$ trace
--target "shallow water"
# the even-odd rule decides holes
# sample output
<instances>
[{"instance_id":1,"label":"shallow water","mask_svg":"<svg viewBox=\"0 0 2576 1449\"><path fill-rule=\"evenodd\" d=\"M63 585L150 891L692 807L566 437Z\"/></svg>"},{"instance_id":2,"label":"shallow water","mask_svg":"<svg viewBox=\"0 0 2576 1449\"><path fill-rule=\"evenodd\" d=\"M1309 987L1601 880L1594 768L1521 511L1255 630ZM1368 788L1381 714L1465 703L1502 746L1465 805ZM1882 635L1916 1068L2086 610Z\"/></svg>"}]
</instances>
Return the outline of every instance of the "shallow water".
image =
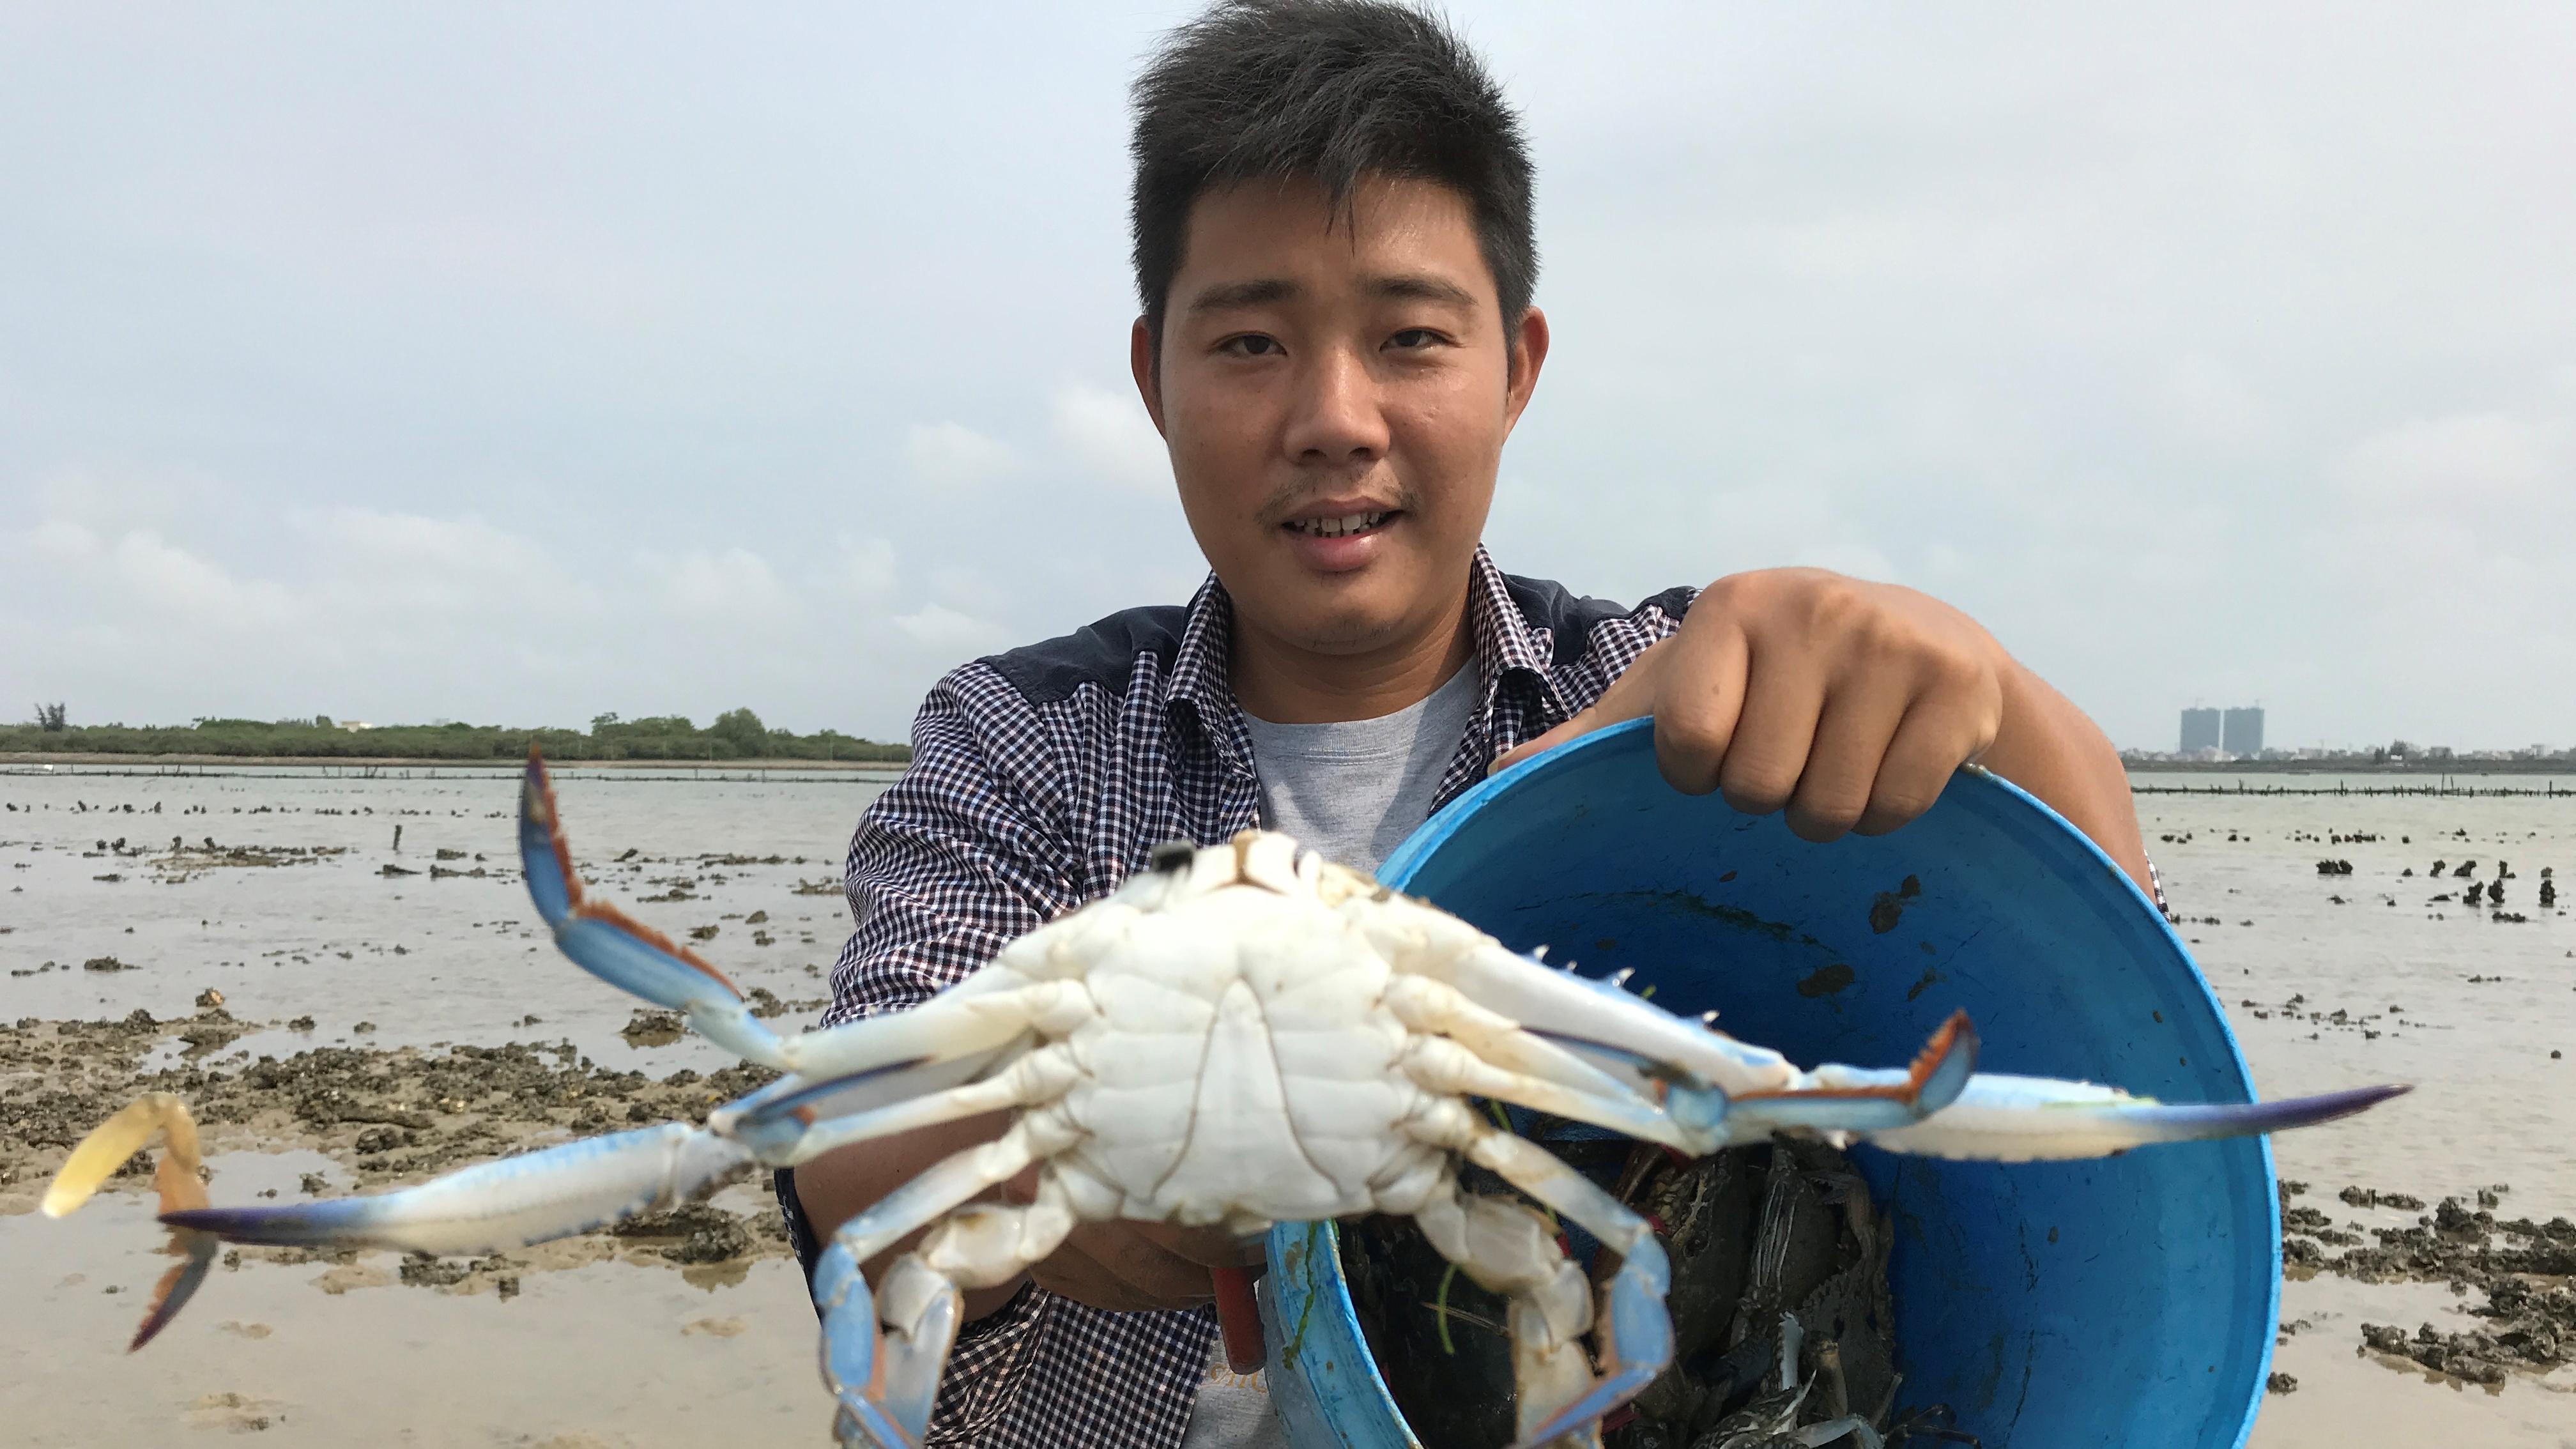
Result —
<instances>
[{"instance_id":1,"label":"shallow water","mask_svg":"<svg viewBox=\"0 0 2576 1449\"><path fill-rule=\"evenodd\" d=\"M616 1035L636 1005L555 957L519 882L515 841L516 775L440 772L406 778L324 778L312 774L0 775L0 873L1 1011L11 1018L120 1016L139 1005L159 1017L185 1015L200 990L217 988L237 1018L282 1023L309 1014L316 1028L243 1039L237 1049L282 1055L309 1045L568 1039L607 1067L721 1066L727 1059L696 1041L638 1056ZM840 868L858 814L884 787L884 776L844 774L705 781L575 769L555 776L566 829L583 873L645 921L680 938L713 926L696 945L747 991L760 986L791 1002L819 999L849 925ZM212 865L215 846L327 851L274 865ZM132 971L83 971L83 962L112 955ZM756 928L742 918L765 909L769 921Z\"/></svg>"},{"instance_id":2,"label":"shallow water","mask_svg":"<svg viewBox=\"0 0 2576 1449\"><path fill-rule=\"evenodd\" d=\"M568 1039L604 1066L704 1070L726 1059L696 1040L631 1048L619 1035L635 1004L567 965L544 942L517 880L507 773L327 777L306 771L164 776L0 773L0 1017L187 1016L198 992L221 991L233 1015L272 1025L222 1050L285 1055L307 1046ZM242 1428L314 1443L718 1445L752 1437L821 1438L830 1411L813 1379L811 1318L790 1263L751 1263L747 1277L695 1287L681 1272L612 1262L530 1275L519 1297L316 1284L338 1269L255 1262L216 1275L169 1334L130 1360L121 1351L163 1260L144 1203L114 1192L67 1222L0 1215L0 1417L20 1443L163 1444L176 1428ZM2357 1125L2289 1135L2276 1145L2283 1176L2342 1221L2332 1195L2348 1183L2413 1193L2426 1199L2509 1184L2502 1212L2576 1217L2576 917L2534 905L2541 866L2576 894L2576 797L2141 796L2141 815L2186 936L2223 999L2265 1096L2405 1079L2419 1086ZM763 986L799 1009L826 993L825 974L848 927L836 885L851 826L883 778L825 775L714 780L575 771L559 780L575 855L591 878L649 922L679 935L715 927L700 948L747 989ZM2252 1442L2261 1449L2454 1442L2461 1445L2576 1446L2576 1371L2514 1380L2498 1392L2429 1381L2356 1352L2359 1321L2468 1325L2440 1285L2363 1285L2328 1277L2285 1285L2283 1319L2308 1321L2278 1352L2298 1391L2269 1400ZM2429 901L2460 883L2424 873L2434 860L2512 861L2507 907L2532 918L2499 925L2484 911ZM217 1195L291 1187L318 1154L226 1154ZM335 850L302 863L210 865L215 853L170 844ZM392 1255L369 1255L337 1285L391 1278ZM2351 876L2318 876L2319 858L2351 860ZM134 970L86 971L82 963L113 955Z\"/></svg>"}]
</instances>

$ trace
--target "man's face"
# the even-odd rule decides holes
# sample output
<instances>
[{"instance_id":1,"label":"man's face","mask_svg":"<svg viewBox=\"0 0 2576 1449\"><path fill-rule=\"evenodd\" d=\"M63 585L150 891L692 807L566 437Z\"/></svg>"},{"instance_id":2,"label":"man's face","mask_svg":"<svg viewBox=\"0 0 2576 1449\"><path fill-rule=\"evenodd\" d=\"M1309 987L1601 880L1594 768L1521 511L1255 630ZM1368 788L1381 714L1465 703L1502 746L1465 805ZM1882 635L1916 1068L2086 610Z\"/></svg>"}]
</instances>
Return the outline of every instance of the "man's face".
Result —
<instances>
[{"instance_id":1,"label":"man's face","mask_svg":"<svg viewBox=\"0 0 2576 1449\"><path fill-rule=\"evenodd\" d=\"M1182 503L1196 539L1235 602L1239 623L1296 648L1347 656L1400 645L1462 607L1466 572L1489 509L1501 448L1533 386L1547 336L1537 312L1507 331L1464 198L1436 183L1373 178L1362 184L1347 226L1336 222L1318 185L1240 186L1197 201L1170 296L1157 376L1141 320L1133 343L1139 386L1168 443Z\"/></svg>"}]
</instances>

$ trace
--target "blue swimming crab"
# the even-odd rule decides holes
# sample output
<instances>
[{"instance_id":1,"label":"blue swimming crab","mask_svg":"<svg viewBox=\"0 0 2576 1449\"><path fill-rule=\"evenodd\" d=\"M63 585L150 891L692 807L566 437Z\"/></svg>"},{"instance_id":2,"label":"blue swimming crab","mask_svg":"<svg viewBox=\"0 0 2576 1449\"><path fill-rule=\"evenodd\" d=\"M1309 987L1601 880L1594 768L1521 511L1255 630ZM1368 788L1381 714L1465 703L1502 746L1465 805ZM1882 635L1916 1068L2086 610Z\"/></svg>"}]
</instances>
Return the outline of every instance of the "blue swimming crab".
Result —
<instances>
[{"instance_id":1,"label":"blue swimming crab","mask_svg":"<svg viewBox=\"0 0 2576 1449\"><path fill-rule=\"evenodd\" d=\"M1276 1223L1378 1213L1410 1217L1440 1254L1509 1303L1519 1445L1598 1445L1600 1421L1651 1382L1673 1355L1666 1258L1646 1220L1599 1186L1478 1110L1477 1099L1517 1105L1695 1155L1784 1133L1935 1156L2013 1161L2107 1155L2143 1145L2278 1131L2354 1113L2404 1089L2375 1087L2267 1104L2167 1106L2096 1084L1974 1072L1978 1040L1965 1015L1954 1016L1906 1068L1798 1067L1780 1055L1659 1009L1622 988L1518 955L1467 923L1266 832L1161 848L1114 893L1020 937L965 980L914 1008L782 1038L753 1016L743 993L702 957L587 893L573 866L544 764L532 755L521 786L519 832L526 887L563 954L607 982L682 1015L711 1042L784 1075L692 1124L666 1123L492 1161L393 1192L311 1202L210 1207L200 1186L194 1126L177 1097L143 1096L77 1146L42 1201L47 1215L68 1213L156 1135L167 1143L158 1179L175 1255L133 1346L160 1332L198 1287L219 1242L480 1255L575 1234L707 1194L753 1168L790 1166L855 1143L990 1112L1011 1114L1001 1136L938 1163L835 1231L812 1276L840 1444L913 1449L923 1441L966 1288L1006 1283L1050 1254L1077 1222L1121 1218L1223 1228L1250 1239ZM1460 1189L1471 1163L1595 1236L1617 1260L1597 1289L1537 1210ZM1032 1166L1038 1189L1025 1205L976 1200ZM859 1268L925 1226L929 1233L871 1282Z\"/></svg>"}]
</instances>

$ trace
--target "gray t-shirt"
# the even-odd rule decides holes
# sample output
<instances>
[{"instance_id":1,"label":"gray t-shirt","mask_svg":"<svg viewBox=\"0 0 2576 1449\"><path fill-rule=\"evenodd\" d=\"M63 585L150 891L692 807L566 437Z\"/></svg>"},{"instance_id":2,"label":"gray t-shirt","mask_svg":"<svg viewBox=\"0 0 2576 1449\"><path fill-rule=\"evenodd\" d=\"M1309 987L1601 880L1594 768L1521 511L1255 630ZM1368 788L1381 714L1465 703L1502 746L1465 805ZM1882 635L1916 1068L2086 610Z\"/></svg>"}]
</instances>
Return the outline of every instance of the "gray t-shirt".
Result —
<instances>
[{"instance_id":1,"label":"gray t-shirt","mask_svg":"<svg viewBox=\"0 0 2576 1449\"><path fill-rule=\"evenodd\" d=\"M1472 664L1461 668L1429 697L1411 707L1377 719L1319 724L1278 724L1245 716L1261 787L1263 823L1342 864L1371 874L1404 838L1428 818L1440 780L1459 747L1479 695L1479 670ZM1209 1376L1197 1396L1182 1449L1285 1449L1284 1427L1271 1409L1264 1374L1236 1375L1227 1370L1221 1341L1212 1352Z\"/></svg>"},{"instance_id":2,"label":"gray t-shirt","mask_svg":"<svg viewBox=\"0 0 2576 1449\"><path fill-rule=\"evenodd\" d=\"M1353 869L1373 873L1398 844L1428 818L1439 783L1459 747L1479 695L1479 672L1470 662L1425 699L1396 713L1372 719L1318 724L1279 724L1244 716L1260 783L1264 824Z\"/></svg>"}]
</instances>

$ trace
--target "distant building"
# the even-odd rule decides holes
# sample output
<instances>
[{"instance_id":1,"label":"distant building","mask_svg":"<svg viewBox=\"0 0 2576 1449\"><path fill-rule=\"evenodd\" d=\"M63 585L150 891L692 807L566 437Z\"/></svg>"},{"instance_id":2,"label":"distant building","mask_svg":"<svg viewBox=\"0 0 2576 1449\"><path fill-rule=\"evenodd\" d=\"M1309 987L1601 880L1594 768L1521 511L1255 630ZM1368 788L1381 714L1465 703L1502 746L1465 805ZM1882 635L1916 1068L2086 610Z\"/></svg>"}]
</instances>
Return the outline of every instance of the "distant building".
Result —
<instances>
[{"instance_id":1,"label":"distant building","mask_svg":"<svg viewBox=\"0 0 2576 1449\"><path fill-rule=\"evenodd\" d=\"M2241 757L2259 756L2263 750L2264 712L2260 707L2228 708L2224 713L2220 745L2226 753Z\"/></svg>"},{"instance_id":2,"label":"distant building","mask_svg":"<svg viewBox=\"0 0 2576 1449\"><path fill-rule=\"evenodd\" d=\"M2220 748L2222 737L2222 713L2217 708L2188 708L2181 711L2180 753L2188 755L2204 750L2214 750Z\"/></svg>"}]
</instances>

